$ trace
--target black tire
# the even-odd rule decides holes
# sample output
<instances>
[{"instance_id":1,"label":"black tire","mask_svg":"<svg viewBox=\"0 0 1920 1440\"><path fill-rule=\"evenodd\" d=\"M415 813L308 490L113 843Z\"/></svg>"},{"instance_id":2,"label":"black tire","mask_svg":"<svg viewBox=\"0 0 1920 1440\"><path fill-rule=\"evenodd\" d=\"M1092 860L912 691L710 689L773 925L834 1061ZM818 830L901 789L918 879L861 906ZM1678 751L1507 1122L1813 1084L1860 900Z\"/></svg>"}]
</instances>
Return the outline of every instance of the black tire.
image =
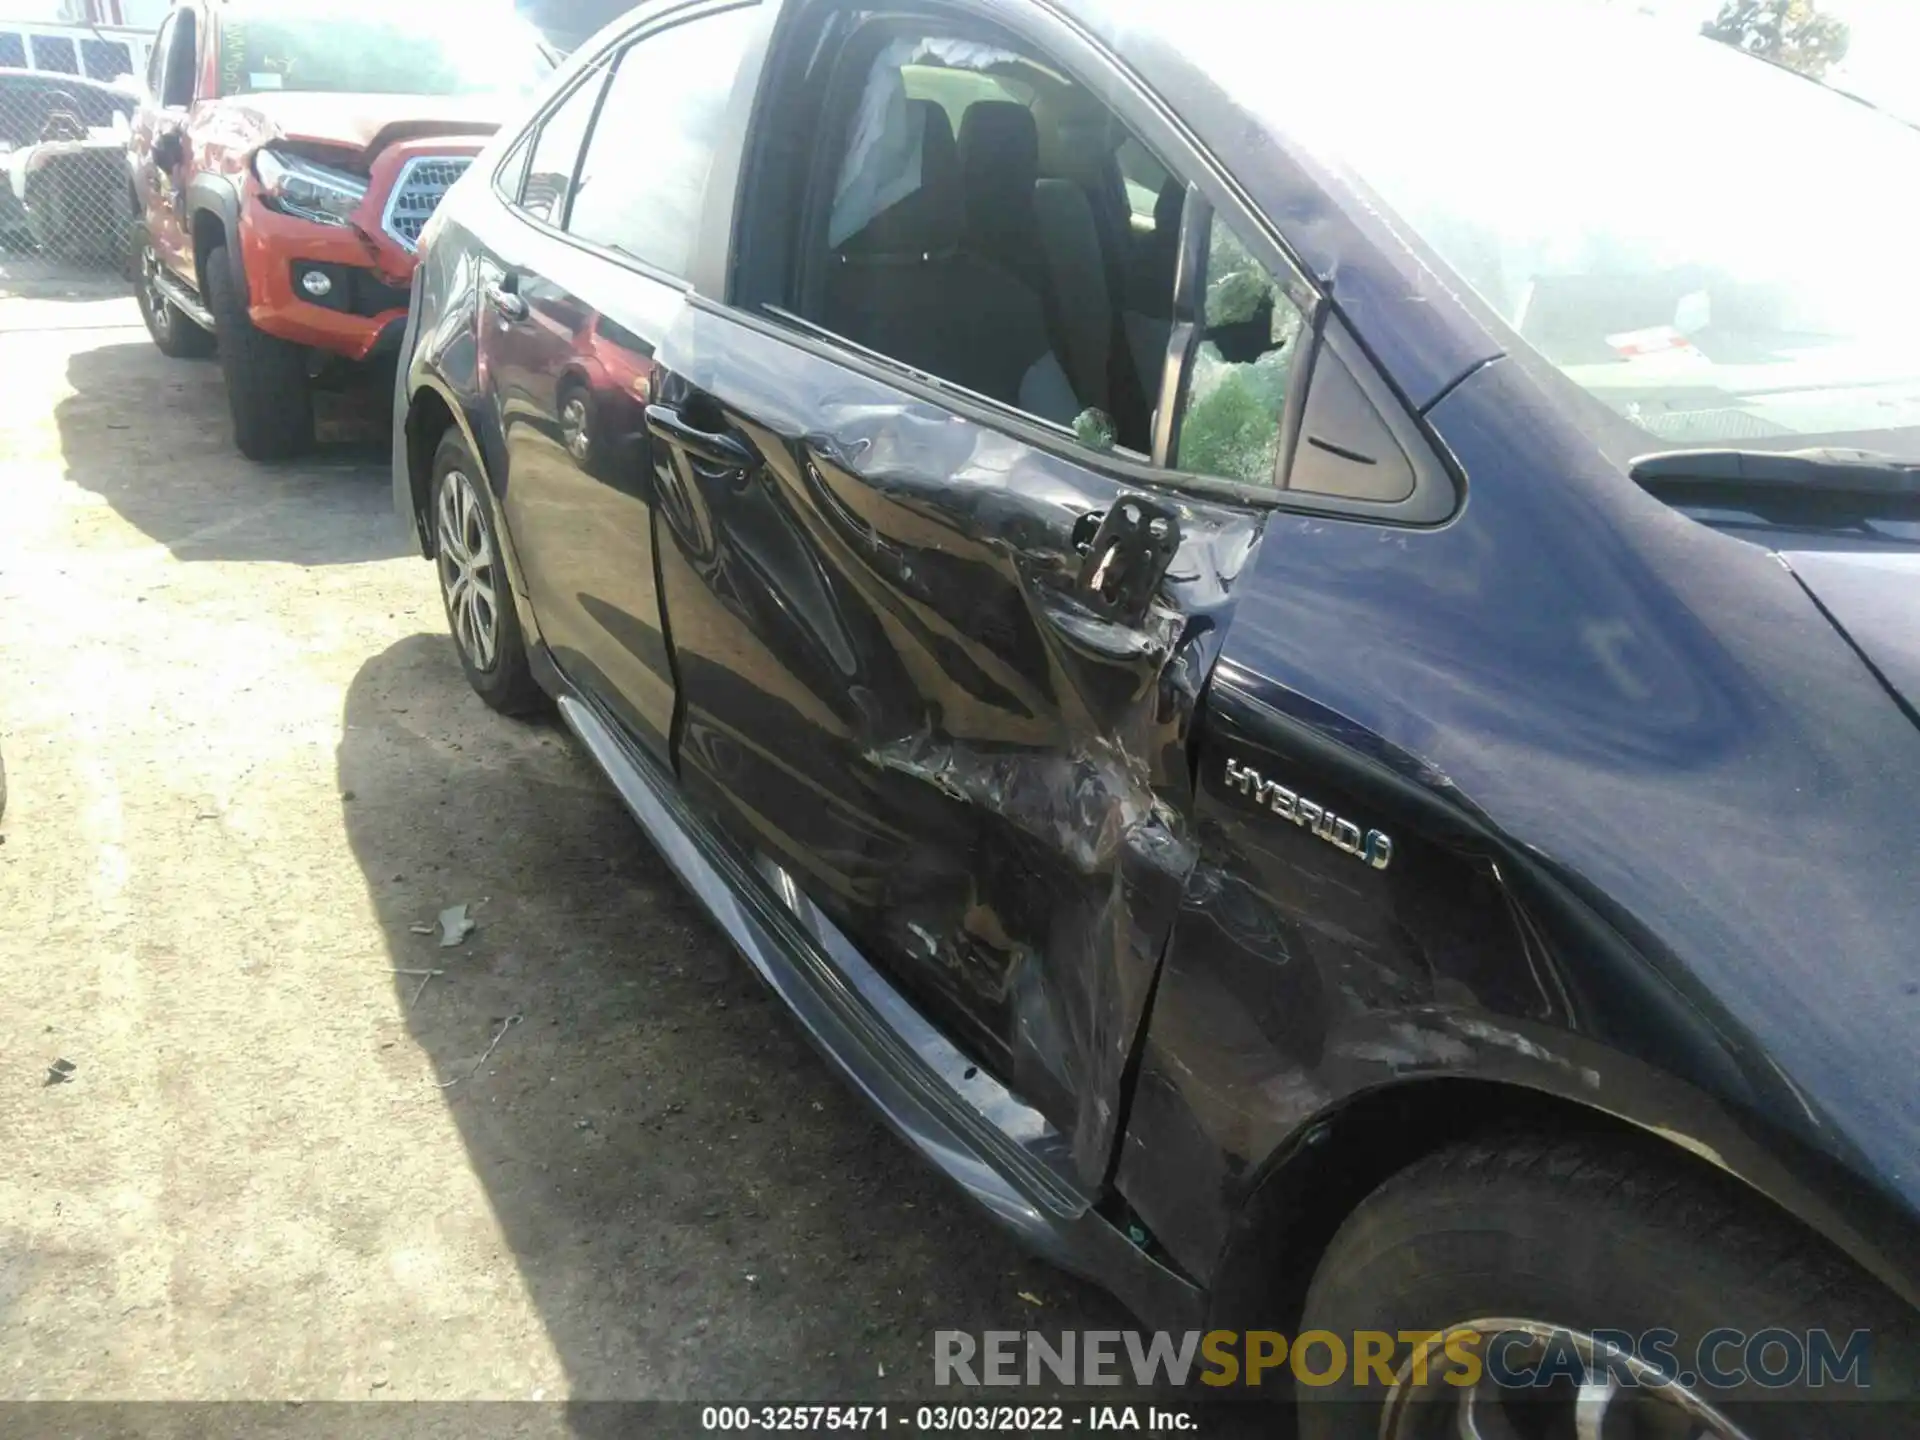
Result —
<instances>
[{"instance_id":1,"label":"black tire","mask_svg":"<svg viewBox=\"0 0 1920 1440\"><path fill-rule=\"evenodd\" d=\"M510 717L528 717L547 711L551 702L533 677L504 562L497 515L491 493L457 428L448 428L434 454L428 519L433 532L436 569L454 646L471 687L490 708ZM483 536L488 569L487 582L495 603L487 608L492 631L490 645L475 645L470 639L477 616L470 611L464 624L459 611L464 590L457 586L455 576L463 569L456 548L444 542L449 529L468 534L464 547L470 556L479 553L473 537ZM462 488L469 498L464 507L457 498Z\"/></svg>"},{"instance_id":2,"label":"black tire","mask_svg":"<svg viewBox=\"0 0 1920 1440\"><path fill-rule=\"evenodd\" d=\"M166 300L151 283L150 277L159 264L144 225L136 226L129 245L131 274L140 311L151 338L162 353L175 358L206 358L215 352L215 338Z\"/></svg>"},{"instance_id":3,"label":"black tire","mask_svg":"<svg viewBox=\"0 0 1920 1440\"><path fill-rule=\"evenodd\" d=\"M1871 1400L1843 1382L1822 1390L1694 1387L1694 1392L1757 1440L1893 1435L1913 1420L1914 1316L1845 1259L1716 1175L1696 1172L1639 1145L1584 1138L1509 1137L1448 1147L1394 1176L1360 1204L1338 1232L1314 1276L1298 1334L1324 1330L1353 1344L1355 1332L1426 1332L1480 1318L1530 1319L1577 1331L1678 1332L1671 1353L1685 1378L1703 1336L1716 1329L1826 1331L1841 1348L1858 1329L1872 1331ZM1299 1387L1301 1440L1370 1440L1382 1434L1383 1388L1376 1383L1362 1404L1344 1386ZM1443 1417L1459 1394L1436 1382ZM1739 1347L1714 1353L1723 1364L1739 1357ZM1396 1345L1394 1363L1405 1362L1410 1347ZM1327 1356L1318 1353L1309 1368L1323 1372Z\"/></svg>"},{"instance_id":4,"label":"black tire","mask_svg":"<svg viewBox=\"0 0 1920 1440\"><path fill-rule=\"evenodd\" d=\"M226 383L237 449L251 460L267 461L291 458L309 450L314 442L315 424L305 349L259 330L248 316L246 302L223 245L208 250L204 262L205 294L216 323L217 341Z\"/></svg>"}]
</instances>

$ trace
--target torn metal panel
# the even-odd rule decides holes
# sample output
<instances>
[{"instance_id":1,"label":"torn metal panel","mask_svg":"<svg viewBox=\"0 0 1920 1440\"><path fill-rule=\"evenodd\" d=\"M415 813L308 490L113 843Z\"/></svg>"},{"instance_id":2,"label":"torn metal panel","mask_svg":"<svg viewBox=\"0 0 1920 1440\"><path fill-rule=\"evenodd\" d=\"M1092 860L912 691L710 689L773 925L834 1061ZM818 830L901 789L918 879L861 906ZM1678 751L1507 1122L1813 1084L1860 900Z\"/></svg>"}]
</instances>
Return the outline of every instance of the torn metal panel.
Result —
<instances>
[{"instance_id":1,"label":"torn metal panel","mask_svg":"<svg viewBox=\"0 0 1920 1440\"><path fill-rule=\"evenodd\" d=\"M779 340L696 311L662 356L667 368L718 403L755 453L752 474L711 472L683 456L672 460L680 499L663 507L662 579L685 706L677 757L684 777L750 843L798 878L826 915L997 1075L1068 1135L1083 1179L1104 1179L1141 1013L1193 859L1189 745L1194 714L1260 528L1257 518L1211 502L1143 494L1114 476L918 402ZM1086 538L1131 494L1144 524L1164 513L1165 571L1138 607L1092 603L1083 587Z\"/></svg>"}]
</instances>

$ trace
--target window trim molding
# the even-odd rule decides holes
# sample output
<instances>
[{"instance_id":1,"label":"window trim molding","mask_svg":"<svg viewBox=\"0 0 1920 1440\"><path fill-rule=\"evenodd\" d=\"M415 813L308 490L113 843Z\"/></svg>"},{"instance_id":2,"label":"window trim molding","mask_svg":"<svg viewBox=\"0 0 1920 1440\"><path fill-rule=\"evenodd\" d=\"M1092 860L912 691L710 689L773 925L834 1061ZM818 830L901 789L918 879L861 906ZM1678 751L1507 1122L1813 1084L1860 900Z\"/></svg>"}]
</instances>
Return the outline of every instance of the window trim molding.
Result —
<instances>
[{"instance_id":1,"label":"window trim molding","mask_svg":"<svg viewBox=\"0 0 1920 1440\"><path fill-rule=\"evenodd\" d=\"M1189 181L1183 210L1171 304L1171 325L1152 417L1152 459L1157 468L1172 470L1189 395L1194 361L1203 337L1202 312L1204 308L1207 256L1215 214L1211 203L1199 187Z\"/></svg>"},{"instance_id":2,"label":"window trim molding","mask_svg":"<svg viewBox=\"0 0 1920 1440\"><path fill-rule=\"evenodd\" d=\"M178 9L169 9L156 33L149 52L145 77L146 90L156 105L163 107L167 64L170 57L173 27L177 24Z\"/></svg>"},{"instance_id":3,"label":"window trim molding","mask_svg":"<svg viewBox=\"0 0 1920 1440\"><path fill-rule=\"evenodd\" d=\"M1196 499L1263 509L1286 509L1286 491L1213 477L1167 470L1154 466L1149 458L1127 450L1095 451L1081 444L1071 430L919 370L857 344L812 321L778 312L771 316L753 314L695 292L688 302L707 312L952 413L973 424L1013 436L1024 444L1119 483L1187 494Z\"/></svg>"},{"instance_id":4,"label":"window trim molding","mask_svg":"<svg viewBox=\"0 0 1920 1440\"><path fill-rule=\"evenodd\" d=\"M494 165L491 180L492 188L515 217L540 229L565 234L526 209L523 198L525 184L547 123L589 84L597 82L600 86L570 170L565 205L570 210L574 185L613 70L596 60L587 64L560 89L513 141ZM500 188L501 174L524 142L527 150L522 158L518 188L510 198Z\"/></svg>"}]
</instances>

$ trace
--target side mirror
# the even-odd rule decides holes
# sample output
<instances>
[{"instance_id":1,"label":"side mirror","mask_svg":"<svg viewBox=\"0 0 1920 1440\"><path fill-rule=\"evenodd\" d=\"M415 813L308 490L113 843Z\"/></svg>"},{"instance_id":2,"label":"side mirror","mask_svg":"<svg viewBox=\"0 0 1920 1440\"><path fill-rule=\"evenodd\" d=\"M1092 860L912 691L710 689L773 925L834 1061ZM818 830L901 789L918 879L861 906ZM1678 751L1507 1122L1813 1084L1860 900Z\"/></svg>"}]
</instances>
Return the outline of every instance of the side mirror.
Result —
<instances>
[{"instance_id":1,"label":"side mirror","mask_svg":"<svg viewBox=\"0 0 1920 1440\"><path fill-rule=\"evenodd\" d=\"M178 168L186 159L186 148L183 133L177 129L169 129L157 137L152 146L152 161L159 169L170 172Z\"/></svg>"}]
</instances>

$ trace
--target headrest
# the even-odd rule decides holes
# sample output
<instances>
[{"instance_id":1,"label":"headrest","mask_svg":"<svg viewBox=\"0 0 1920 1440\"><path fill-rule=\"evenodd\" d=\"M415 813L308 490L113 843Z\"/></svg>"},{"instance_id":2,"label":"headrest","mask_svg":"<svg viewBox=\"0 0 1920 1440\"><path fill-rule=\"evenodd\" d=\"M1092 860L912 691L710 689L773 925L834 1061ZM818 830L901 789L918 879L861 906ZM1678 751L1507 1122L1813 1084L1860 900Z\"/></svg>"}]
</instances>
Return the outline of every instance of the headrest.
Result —
<instances>
[{"instance_id":1,"label":"headrest","mask_svg":"<svg viewBox=\"0 0 1920 1440\"><path fill-rule=\"evenodd\" d=\"M866 256L912 256L949 250L957 245L962 227L964 208L955 140L947 111L934 101L908 100L909 124L918 123L922 136L919 188L874 218L843 247L845 253Z\"/></svg>"},{"instance_id":2,"label":"headrest","mask_svg":"<svg viewBox=\"0 0 1920 1440\"><path fill-rule=\"evenodd\" d=\"M1187 188L1178 178L1169 178L1163 185L1156 202L1155 213L1155 227L1157 235L1163 241L1177 238L1187 196Z\"/></svg>"},{"instance_id":3,"label":"headrest","mask_svg":"<svg viewBox=\"0 0 1920 1440\"><path fill-rule=\"evenodd\" d=\"M963 118L959 140L959 156L966 196L1005 195L1025 201L1030 195L1039 173L1039 133L1033 114L1021 104L1003 101L978 101L968 107Z\"/></svg>"}]
</instances>

